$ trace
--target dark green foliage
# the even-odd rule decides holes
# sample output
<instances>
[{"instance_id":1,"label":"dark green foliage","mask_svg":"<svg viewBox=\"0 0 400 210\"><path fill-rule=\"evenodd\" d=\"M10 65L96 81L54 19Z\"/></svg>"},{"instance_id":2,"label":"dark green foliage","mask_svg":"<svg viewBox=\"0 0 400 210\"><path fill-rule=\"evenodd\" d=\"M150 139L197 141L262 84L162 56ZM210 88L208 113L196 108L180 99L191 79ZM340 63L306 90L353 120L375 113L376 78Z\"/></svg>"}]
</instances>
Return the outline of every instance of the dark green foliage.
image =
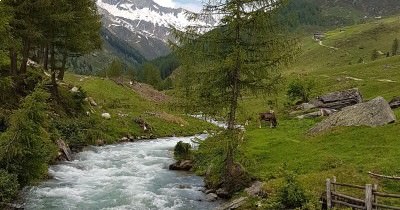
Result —
<instances>
[{"instance_id":1,"label":"dark green foliage","mask_svg":"<svg viewBox=\"0 0 400 210\"><path fill-rule=\"evenodd\" d=\"M122 62L121 61L116 59L117 60L113 60L111 64L102 72L100 72L100 76L106 77L109 78L116 78L121 77L125 69L125 68Z\"/></svg>"},{"instance_id":2,"label":"dark green foliage","mask_svg":"<svg viewBox=\"0 0 400 210\"><path fill-rule=\"evenodd\" d=\"M145 63L143 67L142 73L143 75L143 80L142 80L144 83L152 85L153 87L157 89L161 89L161 81L162 83L160 72L155 65L154 65L150 63Z\"/></svg>"},{"instance_id":3,"label":"dark green foliage","mask_svg":"<svg viewBox=\"0 0 400 210\"><path fill-rule=\"evenodd\" d=\"M397 38L393 41L392 48L392 56L394 56L398 54L399 46L399 42Z\"/></svg>"},{"instance_id":4,"label":"dark green foliage","mask_svg":"<svg viewBox=\"0 0 400 210\"><path fill-rule=\"evenodd\" d=\"M285 176L284 177L285 181L283 187L280 189L279 194L279 199L280 203L285 207L282 209L291 209L300 208L307 203L308 200L305 194L305 192L296 179L295 175L291 172L285 172Z\"/></svg>"},{"instance_id":5,"label":"dark green foliage","mask_svg":"<svg viewBox=\"0 0 400 210\"><path fill-rule=\"evenodd\" d=\"M2 204L3 203L7 203L13 200L16 195L17 195L19 188L19 186L16 175L12 174L10 174L6 171L2 169L0 169L0 209Z\"/></svg>"},{"instance_id":6,"label":"dark green foliage","mask_svg":"<svg viewBox=\"0 0 400 210\"><path fill-rule=\"evenodd\" d=\"M277 18L282 23L280 24L285 25L290 28L295 29L302 25L324 25L324 19L322 15L322 9L318 6L316 2L307 0L291 0L285 8L281 10Z\"/></svg>"},{"instance_id":7,"label":"dark green foliage","mask_svg":"<svg viewBox=\"0 0 400 210\"><path fill-rule=\"evenodd\" d=\"M94 117L84 117L67 119L63 118L58 120L54 122L55 126L61 137L61 138L66 140L71 147L81 147L95 144L97 140L106 140L110 139L105 132L107 132L107 128L106 128L98 121Z\"/></svg>"},{"instance_id":8,"label":"dark green foliage","mask_svg":"<svg viewBox=\"0 0 400 210\"><path fill-rule=\"evenodd\" d=\"M41 89L36 89L33 93L25 98L22 103L20 108L10 117L10 125L6 132L2 133L0 137L0 160L1 168L5 169L9 172L17 175L19 183L23 186L36 182L47 175L47 164L53 159L56 154L57 149L51 140L49 134L46 130L48 123L46 109L47 111L47 102L49 95Z\"/></svg>"},{"instance_id":9,"label":"dark green foliage","mask_svg":"<svg viewBox=\"0 0 400 210\"><path fill-rule=\"evenodd\" d=\"M189 143L185 143L181 141L177 143L174 149L174 158L177 160L188 160L192 159L191 146Z\"/></svg>"},{"instance_id":10,"label":"dark green foliage","mask_svg":"<svg viewBox=\"0 0 400 210\"><path fill-rule=\"evenodd\" d=\"M289 100L295 103L299 101L303 103L309 102L310 98L311 95L316 86L315 80L302 78L297 78L290 83L288 88L287 93Z\"/></svg>"},{"instance_id":11,"label":"dark green foliage","mask_svg":"<svg viewBox=\"0 0 400 210\"><path fill-rule=\"evenodd\" d=\"M222 135L219 135L208 138L207 140L200 142L199 149L194 151L194 169L197 174L205 176L205 183L208 188L217 188L220 184L223 177L224 161L225 148L224 141L227 139Z\"/></svg>"},{"instance_id":12,"label":"dark green foliage","mask_svg":"<svg viewBox=\"0 0 400 210\"><path fill-rule=\"evenodd\" d=\"M166 77L166 79L162 81L161 89L164 90L168 90L173 88L173 83L172 79L168 77L167 79Z\"/></svg>"},{"instance_id":13,"label":"dark green foliage","mask_svg":"<svg viewBox=\"0 0 400 210\"><path fill-rule=\"evenodd\" d=\"M161 78L164 79L165 79L170 76L173 72L175 70L180 66L180 63L178 59L174 53L172 53L166 56L162 57L161 57L151 61L150 62L156 66L159 70L161 74Z\"/></svg>"}]
</instances>

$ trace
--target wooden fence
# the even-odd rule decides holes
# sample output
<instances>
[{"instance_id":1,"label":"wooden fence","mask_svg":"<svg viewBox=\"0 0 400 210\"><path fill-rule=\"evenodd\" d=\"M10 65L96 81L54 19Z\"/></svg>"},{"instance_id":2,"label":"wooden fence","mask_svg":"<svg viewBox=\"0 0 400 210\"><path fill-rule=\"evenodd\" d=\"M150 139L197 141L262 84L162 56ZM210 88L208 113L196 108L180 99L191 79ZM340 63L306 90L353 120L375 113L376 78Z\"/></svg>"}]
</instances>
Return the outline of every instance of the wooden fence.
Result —
<instances>
[{"instance_id":1,"label":"wooden fence","mask_svg":"<svg viewBox=\"0 0 400 210\"><path fill-rule=\"evenodd\" d=\"M327 209L332 209L336 205L350 207L354 209L374 210L381 209L396 210L400 210L400 206L397 207L381 204L378 203L379 197L388 198L400 198L400 194L391 194L382 192L378 192L378 186L376 185L367 184L364 186L350 184L340 183L336 182L336 178L331 179L326 179L326 205ZM356 190L360 190L364 192L365 197L362 199L347 195L338 191L338 187L344 187Z\"/></svg>"}]
</instances>

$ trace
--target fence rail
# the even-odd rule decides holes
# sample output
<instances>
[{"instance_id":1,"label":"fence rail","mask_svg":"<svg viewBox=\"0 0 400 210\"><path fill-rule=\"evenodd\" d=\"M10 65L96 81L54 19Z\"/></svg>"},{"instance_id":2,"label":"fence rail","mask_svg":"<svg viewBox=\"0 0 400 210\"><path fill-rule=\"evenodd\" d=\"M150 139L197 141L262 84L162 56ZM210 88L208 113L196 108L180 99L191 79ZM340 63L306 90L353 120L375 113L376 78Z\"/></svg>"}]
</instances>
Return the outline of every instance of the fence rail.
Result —
<instances>
[{"instance_id":1,"label":"fence rail","mask_svg":"<svg viewBox=\"0 0 400 210\"><path fill-rule=\"evenodd\" d=\"M350 184L340 183L336 182L336 178L331 179L326 179L326 205L327 209L332 209L335 204L349 207L357 209L370 210L383 209L396 210L400 210L400 206L396 207L378 203L378 197L391 198L400 198L400 194L391 194L382 192L378 192L378 185L367 184L364 186ZM352 189L363 190L365 196L364 199L357 198L350 195L347 195L337 191L337 186L350 188Z\"/></svg>"}]
</instances>

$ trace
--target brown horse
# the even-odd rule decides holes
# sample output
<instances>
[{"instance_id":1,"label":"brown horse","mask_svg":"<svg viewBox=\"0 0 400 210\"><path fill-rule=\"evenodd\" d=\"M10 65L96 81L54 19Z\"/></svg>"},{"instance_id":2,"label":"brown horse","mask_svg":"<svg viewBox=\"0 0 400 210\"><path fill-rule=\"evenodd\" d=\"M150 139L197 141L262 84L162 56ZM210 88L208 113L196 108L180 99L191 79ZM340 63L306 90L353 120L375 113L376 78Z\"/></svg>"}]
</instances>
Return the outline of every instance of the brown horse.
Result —
<instances>
[{"instance_id":1,"label":"brown horse","mask_svg":"<svg viewBox=\"0 0 400 210\"><path fill-rule=\"evenodd\" d=\"M278 124L276 116L272 110L269 112L263 113L259 113L260 127L259 125L260 129L263 121L268 122L270 122L270 128L275 128L277 125Z\"/></svg>"}]
</instances>

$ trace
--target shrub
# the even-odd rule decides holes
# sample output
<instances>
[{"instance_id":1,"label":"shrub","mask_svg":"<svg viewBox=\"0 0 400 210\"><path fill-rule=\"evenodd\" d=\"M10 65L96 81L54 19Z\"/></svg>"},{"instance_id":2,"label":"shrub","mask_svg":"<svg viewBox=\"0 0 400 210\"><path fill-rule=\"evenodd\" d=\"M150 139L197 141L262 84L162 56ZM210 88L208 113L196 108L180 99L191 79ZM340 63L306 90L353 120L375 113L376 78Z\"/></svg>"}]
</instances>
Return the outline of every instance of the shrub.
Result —
<instances>
[{"instance_id":1,"label":"shrub","mask_svg":"<svg viewBox=\"0 0 400 210\"><path fill-rule=\"evenodd\" d=\"M286 208L284 209L291 209L300 208L307 203L307 199L305 193L303 189L297 181L294 174L290 172L285 172L285 181L284 186L280 189L279 194L279 200L281 204Z\"/></svg>"},{"instance_id":2,"label":"shrub","mask_svg":"<svg viewBox=\"0 0 400 210\"><path fill-rule=\"evenodd\" d=\"M19 186L16 175L12 174L10 174L4 170L0 169L0 205L1 207L1 203L7 203L11 201L16 196L18 192Z\"/></svg>"},{"instance_id":3,"label":"shrub","mask_svg":"<svg viewBox=\"0 0 400 210\"><path fill-rule=\"evenodd\" d=\"M178 142L174 149L174 155L175 159L180 160L188 160L192 158L191 149L191 145L189 143L185 143L181 141L179 142Z\"/></svg>"},{"instance_id":4,"label":"shrub","mask_svg":"<svg viewBox=\"0 0 400 210\"><path fill-rule=\"evenodd\" d=\"M287 93L288 96L290 101L295 102L300 100L302 102L308 102L311 96L313 90L315 89L316 85L315 81L311 79L306 79L298 78L290 83L288 88Z\"/></svg>"},{"instance_id":5,"label":"shrub","mask_svg":"<svg viewBox=\"0 0 400 210\"><path fill-rule=\"evenodd\" d=\"M8 130L0 135L0 165L8 171L17 175L19 183L23 186L34 182L44 177L47 173L47 167L49 162L54 158L57 153L56 147L50 139L47 127L49 123L47 117L47 100L49 96L47 93L40 89L36 89L32 94L28 96L22 101L21 108L16 111L11 115Z\"/></svg>"}]
</instances>

